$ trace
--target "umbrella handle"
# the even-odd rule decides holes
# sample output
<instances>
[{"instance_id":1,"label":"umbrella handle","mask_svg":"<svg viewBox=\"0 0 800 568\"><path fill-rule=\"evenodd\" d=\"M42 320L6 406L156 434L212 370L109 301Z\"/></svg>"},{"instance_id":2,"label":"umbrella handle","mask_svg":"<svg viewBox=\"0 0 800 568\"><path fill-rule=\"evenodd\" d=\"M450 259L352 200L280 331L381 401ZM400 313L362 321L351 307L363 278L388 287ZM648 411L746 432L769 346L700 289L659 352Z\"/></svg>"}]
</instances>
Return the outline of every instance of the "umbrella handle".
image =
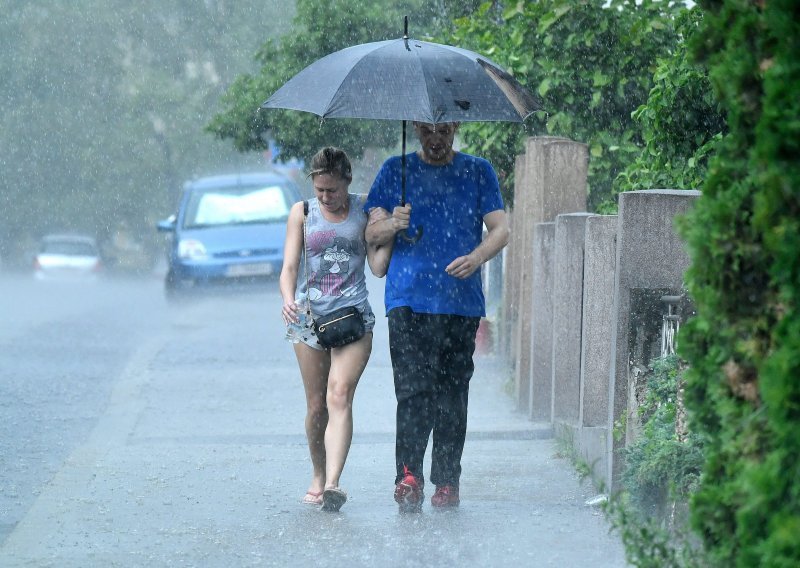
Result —
<instances>
[{"instance_id":1,"label":"umbrella handle","mask_svg":"<svg viewBox=\"0 0 800 568\"><path fill-rule=\"evenodd\" d=\"M400 233L401 238L410 243L414 243L418 242L421 238L423 234L423 227L419 226L415 235L409 235L407 231Z\"/></svg>"},{"instance_id":2,"label":"umbrella handle","mask_svg":"<svg viewBox=\"0 0 800 568\"><path fill-rule=\"evenodd\" d=\"M406 121L402 120L402 140L401 163L401 206L406 206ZM409 243L415 243L421 239L423 232L423 227L419 226L415 235L409 235L407 230L401 233L400 236Z\"/></svg>"}]
</instances>

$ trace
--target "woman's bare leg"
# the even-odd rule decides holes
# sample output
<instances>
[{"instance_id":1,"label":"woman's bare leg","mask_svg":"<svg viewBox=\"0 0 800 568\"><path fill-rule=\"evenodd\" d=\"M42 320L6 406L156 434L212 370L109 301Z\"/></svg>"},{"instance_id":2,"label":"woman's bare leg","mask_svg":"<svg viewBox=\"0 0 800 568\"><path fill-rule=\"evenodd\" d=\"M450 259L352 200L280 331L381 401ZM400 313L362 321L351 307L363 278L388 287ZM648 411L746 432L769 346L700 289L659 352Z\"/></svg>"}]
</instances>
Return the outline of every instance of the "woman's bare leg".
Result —
<instances>
[{"instance_id":1,"label":"woman's bare leg","mask_svg":"<svg viewBox=\"0 0 800 568\"><path fill-rule=\"evenodd\" d=\"M326 398L328 380L331 364L330 354L325 351L316 350L302 343L296 343L294 347L301 373L306 397L307 409L305 420L305 427L313 469L313 476L308 491L316 494L322 492L325 486L326 478L326 452L324 438L329 419Z\"/></svg>"},{"instance_id":2,"label":"woman's bare leg","mask_svg":"<svg viewBox=\"0 0 800 568\"><path fill-rule=\"evenodd\" d=\"M327 392L328 426L325 432L326 470L325 488L337 487L351 445L353 429L352 406L356 387L370 357L372 345L372 333L370 332L357 341L342 347L333 349L331 353L331 365L328 379Z\"/></svg>"}]
</instances>

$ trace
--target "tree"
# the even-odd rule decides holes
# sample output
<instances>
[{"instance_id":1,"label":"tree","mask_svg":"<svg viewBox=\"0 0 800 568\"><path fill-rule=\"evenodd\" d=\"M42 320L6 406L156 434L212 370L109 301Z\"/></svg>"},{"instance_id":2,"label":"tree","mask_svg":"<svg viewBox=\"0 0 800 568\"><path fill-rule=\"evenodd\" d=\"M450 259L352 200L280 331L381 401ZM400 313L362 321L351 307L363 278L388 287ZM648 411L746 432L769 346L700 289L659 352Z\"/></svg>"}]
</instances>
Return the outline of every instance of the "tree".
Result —
<instances>
[{"instance_id":1,"label":"tree","mask_svg":"<svg viewBox=\"0 0 800 568\"><path fill-rule=\"evenodd\" d=\"M706 13L702 29L692 43L695 55L706 65L730 127L709 167L701 196L683 226L692 262L687 278L698 312L682 332L681 351L691 364L687 386L687 404L692 412L692 428L706 440L706 453L700 487L692 502L692 521L716 566L797 566L800 562L800 436L800 254L800 162L800 105L797 94L800 84L800 22L795 1L751 2L720 0L701 2Z\"/></svg>"},{"instance_id":2,"label":"tree","mask_svg":"<svg viewBox=\"0 0 800 568\"><path fill-rule=\"evenodd\" d=\"M695 36L703 18L703 12L700 8L686 11L676 19L676 29L683 39L671 57L660 58L653 80L654 84L645 103L631 115L641 129L644 146L641 152L614 181L613 190L614 195L624 191L660 188L699 189L705 181L709 161L727 128L724 115L711 84L706 67L693 59L686 42Z\"/></svg>"},{"instance_id":3,"label":"tree","mask_svg":"<svg viewBox=\"0 0 800 568\"><path fill-rule=\"evenodd\" d=\"M103 239L125 224L147 243L156 244L154 220L169 212L181 181L196 174L261 162L257 156L244 157L202 132L216 107L218 98L235 75L246 70L253 51L267 36L284 28L292 15L293 4L248 0L234 3L169 1L132 4L120 1L78 0L70 3L32 2L3 2L3 16L0 20L0 68L4 78L0 87L0 255L22 259L35 238L46 232L65 230L87 232ZM257 16L266 11L274 13L266 27Z\"/></svg>"},{"instance_id":4,"label":"tree","mask_svg":"<svg viewBox=\"0 0 800 568\"><path fill-rule=\"evenodd\" d=\"M260 105L275 91L296 73L316 60L346 47L362 43L392 39L403 36L403 15L411 14L409 36L420 37L437 21L435 4L418 0L367 2L359 0L299 0L291 32L265 43L256 56L262 67L257 75L246 74L238 78L222 99L226 110L214 116L207 129L219 138L232 140L236 148L242 151L266 149L271 138L277 143L283 158L306 158L314 154L322 145L335 144L357 159L369 147L387 148L395 146L400 138L399 124L384 121L340 120L321 121L315 115L293 111L259 110ZM464 3L446 2L447 10Z\"/></svg>"},{"instance_id":5,"label":"tree","mask_svg":"<svg viewBox=\"0 0 800 568\"><path fill-rule=\"evenodd\" d=\"M467 124L460 130L467 150L488 157L505 180L504 191L507 200L512 198L514 157L523 151L522 141L528 136L545 134L570 138L588 144L590 152L589 177L589 199L591 209L613 209L612 184L616 176L635 158L644 142L640 129L630 116L647 98L659 57L666 57L677 49L680 38L674 27L675 17L685 9L679 3L615 0L605 3L547 0L539 2L485 2L474 15L456 20L455 30L445 40L490 56L541 97L544 111L520 126L504 124Z\"/></svg>"}]
</instances>

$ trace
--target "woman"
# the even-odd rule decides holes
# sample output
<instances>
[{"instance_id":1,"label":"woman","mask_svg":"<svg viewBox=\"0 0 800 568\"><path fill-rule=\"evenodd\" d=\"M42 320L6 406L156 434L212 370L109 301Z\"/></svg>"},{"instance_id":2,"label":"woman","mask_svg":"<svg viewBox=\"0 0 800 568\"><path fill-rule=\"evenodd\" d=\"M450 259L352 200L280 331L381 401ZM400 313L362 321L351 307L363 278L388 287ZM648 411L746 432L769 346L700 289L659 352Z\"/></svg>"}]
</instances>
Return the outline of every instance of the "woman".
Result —
<instances>
[{"instance_id":1,"label":"woman","mask_svg":"<svg viewBox=\"0 0 800 568\"><path fill-rule=\"evenodd\" d=\"M375 318L368 300L364 268L366 258L374 275L383 276L388 265L390 249L367 248L364 236L367 218L363 210L364 196L347 193L353 174L348 157L342 150L326 146L311 159L311 176L316 197L307 202L308 212L304 216L304 203L296 203L290 211L280 284L283 301L282 316L287 327L287 339L293 343L304 385L307 405L305 424L314 474L302 503L321 506L325 510L338 511L348 497L338 485L352 439L352 405L356 386L370 356ZM366 333L354 342L327 350L321 347L306 315L309 306L314 315L324 315L345 306L356 306L364 317Z\"/></svg>"}]
</instances>

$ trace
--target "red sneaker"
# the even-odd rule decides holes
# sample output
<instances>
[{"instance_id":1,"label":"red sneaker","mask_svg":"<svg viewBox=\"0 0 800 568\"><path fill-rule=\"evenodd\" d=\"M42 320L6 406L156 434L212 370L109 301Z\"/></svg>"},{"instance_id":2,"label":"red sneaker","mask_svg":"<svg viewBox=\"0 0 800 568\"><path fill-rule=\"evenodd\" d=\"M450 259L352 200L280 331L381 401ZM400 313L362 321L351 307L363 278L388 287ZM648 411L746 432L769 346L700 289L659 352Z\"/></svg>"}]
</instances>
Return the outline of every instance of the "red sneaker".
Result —
<instances>
[{"instance_id":1,"label":"red sneaker","mask_svg":"<svg viewBox=\"0 0 800 568\"><path fill-rule=\"evenodd\" d=\"M422 502L424 498L424 494L422 486L414 475L404 465L404 476L396 485L394 493L394 499L400 506L401 512L421 511Z\"/></svg>"},{"instance_id":2,"label":"red sneaker","mask_svg":"<svg viewBox=\"0 0 800 568\"><path fill-rule=\"evenodd\" d=\"M458 507L460 502L459 495L459 490L458 486L446 485L437 486L435 493L431 498L431 502L432 506L440 508L449 507Z\"/></svg>"}]
</instances>

